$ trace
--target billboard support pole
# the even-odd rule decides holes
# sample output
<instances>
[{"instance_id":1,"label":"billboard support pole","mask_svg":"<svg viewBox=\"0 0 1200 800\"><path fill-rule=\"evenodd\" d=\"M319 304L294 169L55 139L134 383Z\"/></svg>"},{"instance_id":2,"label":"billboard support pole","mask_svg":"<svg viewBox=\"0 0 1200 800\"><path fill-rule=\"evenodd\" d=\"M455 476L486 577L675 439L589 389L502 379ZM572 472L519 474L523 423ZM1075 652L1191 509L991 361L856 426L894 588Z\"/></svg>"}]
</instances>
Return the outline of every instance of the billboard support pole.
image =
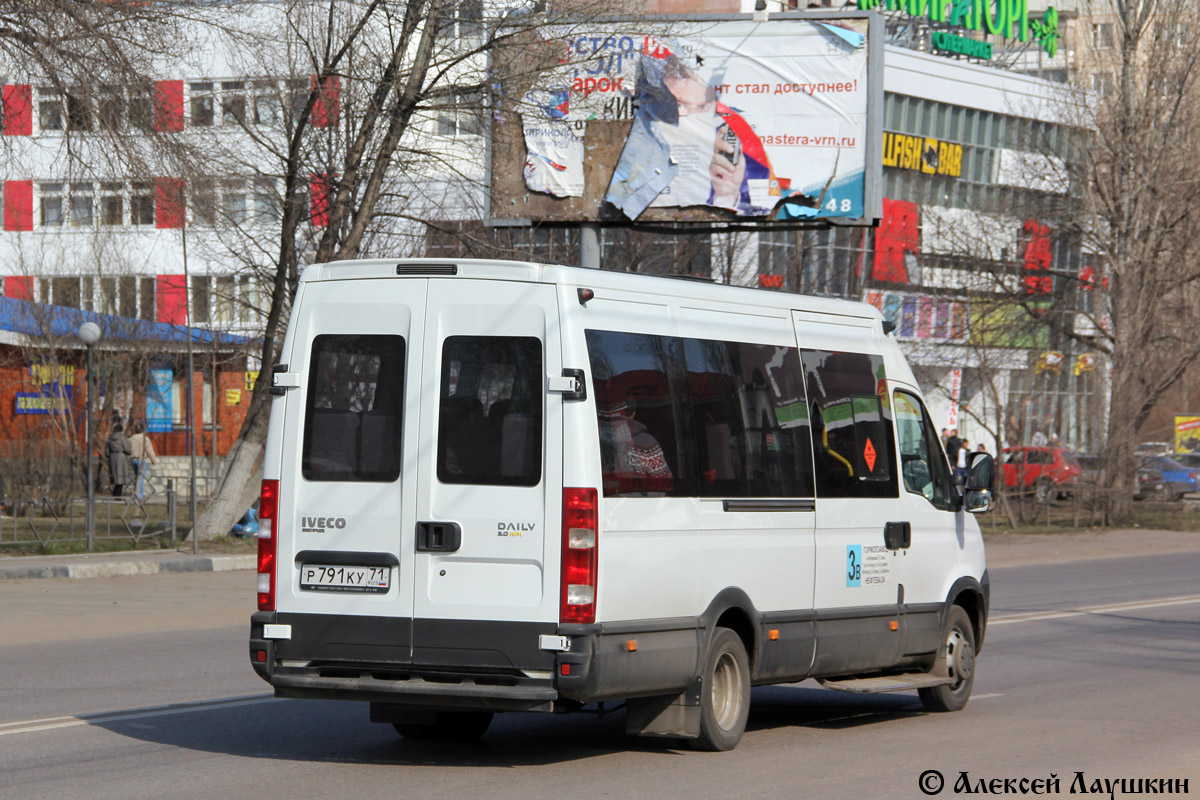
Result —
<instances>
[{"instance_id":1,"label":"billboard support pole","mask_svg":"<svg viewBox=\"0 0 1200 800\"><path fill-rule=\"evenodd\" d=\"M600 229L597 223L580 223L580 263L581 267L600 269Z\"/></svg>"}]
</instances>

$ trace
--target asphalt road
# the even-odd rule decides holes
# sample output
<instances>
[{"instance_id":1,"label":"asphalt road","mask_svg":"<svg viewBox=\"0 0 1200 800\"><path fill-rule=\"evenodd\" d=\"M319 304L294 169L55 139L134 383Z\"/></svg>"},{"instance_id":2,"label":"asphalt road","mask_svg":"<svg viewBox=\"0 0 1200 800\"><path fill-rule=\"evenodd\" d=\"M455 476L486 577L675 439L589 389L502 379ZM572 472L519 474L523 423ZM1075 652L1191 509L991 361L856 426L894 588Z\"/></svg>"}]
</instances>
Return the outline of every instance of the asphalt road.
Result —
<instances>
[{"instance_id":1,"label":"asphalt road","mask_svg":"<svg viewBox=\"0 0 1200 800\"><path fill-rule=\"evenodd\" d=\"M363 704L273 699L248 665L245 643L254 579L249 573L151 576L83 581L6 581L0 594L0 798L421 798L655 797L724 798L924 797L917 780L929 769L943 773L947 798L962 772L977 780L1058 778L1060 793L1067 796L1079 771L1091 788L1095 779L1188 778L1190 793L1200 796L1200 716L1196 713L1200 667L1200 552L994 568L992 622L979 662L973 701L963 713L924 714L914 694L858 696L824 690L813 683L756 689L748 733L734 752L693 753L667 742L624 738L620 712L606 716L501 715L482 742L465 746L406 742L386 726L370 724Z\"/></svg>"}]
</instances>

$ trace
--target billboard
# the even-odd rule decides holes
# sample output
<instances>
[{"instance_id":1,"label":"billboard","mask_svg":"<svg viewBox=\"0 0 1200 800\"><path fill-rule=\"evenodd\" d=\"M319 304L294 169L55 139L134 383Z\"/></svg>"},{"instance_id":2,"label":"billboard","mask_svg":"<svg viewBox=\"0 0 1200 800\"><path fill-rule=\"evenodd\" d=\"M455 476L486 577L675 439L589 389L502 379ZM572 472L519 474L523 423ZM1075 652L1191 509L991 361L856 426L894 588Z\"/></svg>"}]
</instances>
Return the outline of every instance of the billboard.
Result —
<instances>
[{"instance_id":1,"label":"billboard","mask_svg":"<svg viewBox=\"0 0 1200 800\"><path fill-rule=\"evenodd\" d=\"M1174 420L1174 452L1181 453L1200 451L1200 416L1190 415L1175 415Z\"/></svg>"},{"instance_id":2,"label":"billboard","mask_svg":"<svg viewBox=\"0 0 1200 800\"><path fill-rule=\"evenodd\" d=\"M567 222L793 221L835 218L869 224L881 214L878 188L881 172L879 115L882 105L882 35L878 15L860 12L779 15L760 23L747 16L619 21L547 29L526 55L509 51L496 57L502 80L492 126L490 218L494 221Z\"/></svg>"}]
</instances>

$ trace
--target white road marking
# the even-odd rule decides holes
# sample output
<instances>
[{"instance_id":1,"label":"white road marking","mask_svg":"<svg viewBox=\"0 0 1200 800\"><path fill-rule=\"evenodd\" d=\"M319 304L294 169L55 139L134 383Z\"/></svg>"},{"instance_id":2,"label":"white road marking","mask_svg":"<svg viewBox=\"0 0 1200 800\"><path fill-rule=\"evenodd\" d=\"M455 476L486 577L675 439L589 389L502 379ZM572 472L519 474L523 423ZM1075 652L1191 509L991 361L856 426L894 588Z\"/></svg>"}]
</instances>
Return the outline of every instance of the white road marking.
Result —
<instances>
[{"instance_id":1,"label":"white road marking","mask_svg":"<svg viewBox=\"0 0 1200 800\"><path fill-rule=\"evenodd\" d=\"M253 696L229 698L106 712L0 723L0 735L27 733L75 726L97 724L211 710L272 702L278 699L271 695L253 695Z\"/></svg>"},{"instance_id":2,"label":"white road marking","mask_svg":"<svg viewBox=\"0 0 1200 800\"><path fill-rule=\"evenodd\" d=\"M971 699L972 703L976 701L1001 697L1005 696L1004 693L984 693L986 694L972 695L970 699Z\"/></svg>"},{"instance_id":3,"label":"white road marking","mask_svg":"<svg viewBox=\"0 0 1200 800\"><path fill-rule=\"evenodd\" d=\"M1187 595L1148 601L1136 601L1055 611L1031 612L1003 616L989 619L988 626L1057 619L1079 616L1184 605L1200 603L1200 595Z\"/></svg>"}]
</instances>

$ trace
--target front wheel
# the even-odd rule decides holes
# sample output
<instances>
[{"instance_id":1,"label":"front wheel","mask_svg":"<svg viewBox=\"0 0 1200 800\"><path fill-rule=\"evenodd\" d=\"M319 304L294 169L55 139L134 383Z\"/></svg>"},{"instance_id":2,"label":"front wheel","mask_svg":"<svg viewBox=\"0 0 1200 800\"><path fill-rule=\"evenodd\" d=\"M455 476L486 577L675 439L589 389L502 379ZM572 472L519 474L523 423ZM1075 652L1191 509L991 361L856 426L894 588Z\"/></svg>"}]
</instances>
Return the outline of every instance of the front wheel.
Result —
<instances>
[{"instance_id":1,"label":"front wheel","mask_svg":"<svg viewBox=\"0 0 1200 800\"><path fill-rule=\"evenodd\" d=\"M958 711L965 707L969 699L975 675L975 633L969 617L963 608L957 605L952 607L946 621L944 642L946 665L949 677L954 678L952 683L917 690L922 704L929 711L941 712Z\"/></svg>"},{"instance_id":2,"label":"front wheel","mask_svg":"<svg viewBox=\"0 0 1200 800\"><path fill-rule=\"evenodd\" d=\"M740 741L747 723L750 701L750 679L748 658L744 644L735 632L727 628L716 628L702 675L700 737L689 742L694 749L712 751L732 750Z\"/></svg>"}]
</instances>

